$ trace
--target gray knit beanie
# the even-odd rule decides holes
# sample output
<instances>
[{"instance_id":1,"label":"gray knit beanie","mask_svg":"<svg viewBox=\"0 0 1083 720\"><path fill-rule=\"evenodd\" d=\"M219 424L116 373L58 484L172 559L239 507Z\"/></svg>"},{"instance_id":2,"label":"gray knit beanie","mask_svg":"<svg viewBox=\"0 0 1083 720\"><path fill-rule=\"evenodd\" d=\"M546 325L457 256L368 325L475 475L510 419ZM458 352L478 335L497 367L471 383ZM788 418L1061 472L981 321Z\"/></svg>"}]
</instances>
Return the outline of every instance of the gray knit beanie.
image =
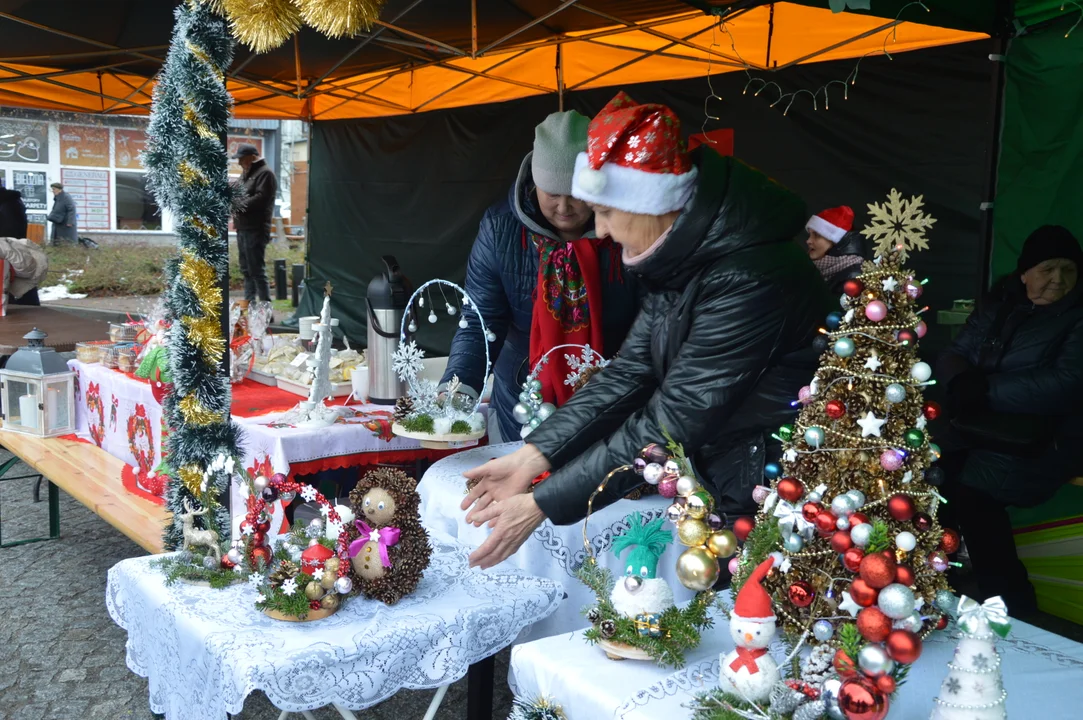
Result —
<instances>
[{"instance_id":1,"label":"gray knit beanie","mask_svg":"<svg viewBox=\"0 0 1083 720\"><path fill-rule=\"evenodd\" d=\"M532 158L532 174L535 185L545 192L555 195L572 195L572 182L577 154L586 150L588 133L589 118L575 111L553 113L536 127Z\"/></svg>"}]
</instances>

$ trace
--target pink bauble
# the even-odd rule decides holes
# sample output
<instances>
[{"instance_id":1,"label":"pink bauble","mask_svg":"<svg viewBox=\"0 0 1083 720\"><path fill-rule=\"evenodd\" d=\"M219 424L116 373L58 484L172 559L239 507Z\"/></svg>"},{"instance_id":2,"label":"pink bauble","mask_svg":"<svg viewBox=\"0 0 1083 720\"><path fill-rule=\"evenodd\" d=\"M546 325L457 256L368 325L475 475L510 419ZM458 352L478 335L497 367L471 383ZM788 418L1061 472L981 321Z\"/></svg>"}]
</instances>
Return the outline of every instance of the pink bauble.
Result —
<instances>
[{"instance_id":1,"label":"pink bauble","mask_svg":"<svg viewBox=\"0 0 1083 720\"><path fill-rule=\"evenodd\" d=\"M928 329L927 324L923 321L919 321L914 329L916 333L919 338L923 338L926 334Z\"/></svg>"},{"instance_id":2,"label":"pink bauble","mask_svg":"<svg viewBox=\"0 0 1083 720\"><path fill-rule=\"evenodd\" d=\"M918 299L923 293L923 288L921 284L912 280L909 280L906 286L907 295L912 299Z\"/></svg>"},{"instance_id":3,"label":"pink bauble","mask_svg":"<svg viewBox=\"0 0 1083 720\"><path fill-rule=\"evenodd\" d=\"M811 390L809 386L804 386L799 390L798 397L800 404L808 404L809 400L811 396Z\"/></svg>"},{"instance_id":4,"label":"pink bauble","mask_svg":"<svg viewBox=\"0 0 1083 720\"><path fill-rule=\"evenodd\" d=\"M677 496L677 478L667 476L657 484L659 493L662 497L671 499Z\"/></svg>"},{"instance_id":5,"label":"pink bauble","mask_svg":"<svg viewBox=\"0 0 1083 720\"><path fill-rule=\"evenodd\" d=\"M729 560L728 566L728 570L731 575L735 575L739 567L739 562L738 557L735 556Z\"/></svg>"},{"instance_id":6,"label":"pink bauble","mask_svg":"<svg viewBox=\"0 0 1083 720\"><path fill-rule=\"evenodd\" d=\"M887 306L881 301L875 300L868 303L865 309L865 314L868 319L874 322L879 322L883 320L887 317Z\"/></svg>"},{"instance_id":7,"label":"pink bauble","mask_svg":"<svg viewBox=\"0 0 1083 720\"><path fill-rule=\"evenodd\" d=\"M752 494L753 500L758 504L762 504L771 493L771 488L767 486L758 485L753 488Z\"/></svg>"},{"instance_id":8,"label":"pink bauble","mask_svg":"<svg viewBox=\"0 0 1083 720\"><path fill-rule=\"evenodd\" d=\"M883 469L889 471L895 471L901 469L903 462L903 458L897 451L889 449L883 452L880 457L880 464Z\"/></svg>"}]
</instances>

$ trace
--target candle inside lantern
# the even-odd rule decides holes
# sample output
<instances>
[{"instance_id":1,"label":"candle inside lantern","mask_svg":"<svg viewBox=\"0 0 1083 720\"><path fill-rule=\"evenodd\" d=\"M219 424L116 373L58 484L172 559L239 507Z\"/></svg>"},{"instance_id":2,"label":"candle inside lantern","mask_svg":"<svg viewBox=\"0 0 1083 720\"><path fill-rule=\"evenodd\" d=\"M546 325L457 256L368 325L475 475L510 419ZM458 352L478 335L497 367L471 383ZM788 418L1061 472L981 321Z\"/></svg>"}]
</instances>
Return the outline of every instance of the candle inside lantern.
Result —
<instances>
[{"instance_id":1,"label":"candle inside lantern","mask_svg":"<svg viewBox=\"0 0 1083 720\"><path fill-rule=\"evenodd\" d=\"M19 397L20 418L20 422L24 427L31 428L37 428L38 422L38 404L35 395L24 395Z\"/></svg>"},{"instance_id":2,"label":"candle inside lantern","mask_svg":"<svg viewBox=\"0 0 1083 720\"><path fill-rule=\"evenodd\" d=\"M46 414L45 418L48 426L45 430L50 430L57 427L59 423L58 421L60 392L54 388L46 388Z\"/></svg>"}]
</instances>

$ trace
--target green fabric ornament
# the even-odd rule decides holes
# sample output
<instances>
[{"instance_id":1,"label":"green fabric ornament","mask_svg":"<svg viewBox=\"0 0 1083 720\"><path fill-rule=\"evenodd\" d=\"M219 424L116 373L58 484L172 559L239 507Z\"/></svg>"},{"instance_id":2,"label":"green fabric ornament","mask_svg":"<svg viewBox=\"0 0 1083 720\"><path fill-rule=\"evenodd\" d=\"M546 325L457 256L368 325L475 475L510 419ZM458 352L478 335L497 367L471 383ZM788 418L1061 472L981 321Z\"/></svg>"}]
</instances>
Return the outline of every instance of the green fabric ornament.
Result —
<instances>
[{"instance_id":1,"label":"green fabric ornament","mask_svg":"<svg viewBox=\"0 0 1083 720\"><path fill-rule=\"evenodd\" d=\"M161 345L147 352L135 373L137 377L152 380L157 379L164 383L173 383L169 362L168 349ZM156 375L156 371L160 372L160 376Z\"/></svg>"},{"instance_id":2,"label":"green fabric ornament","mask_svg":"<svg viewBox=\"0 0 1083 720\"><path fill-rule=\"evenodd\" d=\"M628 531L613 539L613 551L619 560L622 553L629 548L633 548L627 557L626 575L637 575L645 579L657 578L657 566L668 545L673 541L672 531L662 529L664 518L660 517L644 525L640 512L636 511L625 518L630 527Z\"/></svg>"}]
</instances>

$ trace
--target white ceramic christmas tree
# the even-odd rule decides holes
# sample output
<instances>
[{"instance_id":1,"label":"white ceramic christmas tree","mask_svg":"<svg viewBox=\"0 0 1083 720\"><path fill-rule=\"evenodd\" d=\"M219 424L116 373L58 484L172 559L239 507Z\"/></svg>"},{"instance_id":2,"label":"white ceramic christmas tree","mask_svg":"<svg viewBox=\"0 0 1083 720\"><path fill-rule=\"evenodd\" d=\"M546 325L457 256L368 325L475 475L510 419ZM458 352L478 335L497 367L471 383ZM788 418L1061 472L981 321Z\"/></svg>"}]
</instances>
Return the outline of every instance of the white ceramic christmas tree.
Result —
<instances>
[{"instance_id":1,"label":"white ceramic christmas tree","mask_svg":"<svg viewBox=\"0 0 1083 720\"><path fill-rule=\"evenodd\" d=\"M959 626L963 635L948 666L949 672L943 682L931 716L931 720L1003 720L1007 717L1005 702L1007 694L1001 682L1000 658L995 648L996 639L1007 634L1009 623L1006 607L999 597L988 599L983 605L963 595L959 602Z\"/></svg>"},{"instance_id":2,"label":"white ceramic christmas tree","mask_svg":"<svg viewBox=\"0 0 1083 720\"><path fill-rule=\"evenodd\" d=\"M317 344L315 352L308 358L307 362L313 376L308 399L300 403L278 421L299 426L316 427L328 426L334 423L337 417L345 412L342 408L330 408L325 403L326 398L333 397L333 389L330 379L330 363L333 338L333 326L337 325L337 320L330 317L330 306L331 286L329 282L325 289L325 297L319 323L312 326L317 335Z\"/></svg>"}]
</instances>

